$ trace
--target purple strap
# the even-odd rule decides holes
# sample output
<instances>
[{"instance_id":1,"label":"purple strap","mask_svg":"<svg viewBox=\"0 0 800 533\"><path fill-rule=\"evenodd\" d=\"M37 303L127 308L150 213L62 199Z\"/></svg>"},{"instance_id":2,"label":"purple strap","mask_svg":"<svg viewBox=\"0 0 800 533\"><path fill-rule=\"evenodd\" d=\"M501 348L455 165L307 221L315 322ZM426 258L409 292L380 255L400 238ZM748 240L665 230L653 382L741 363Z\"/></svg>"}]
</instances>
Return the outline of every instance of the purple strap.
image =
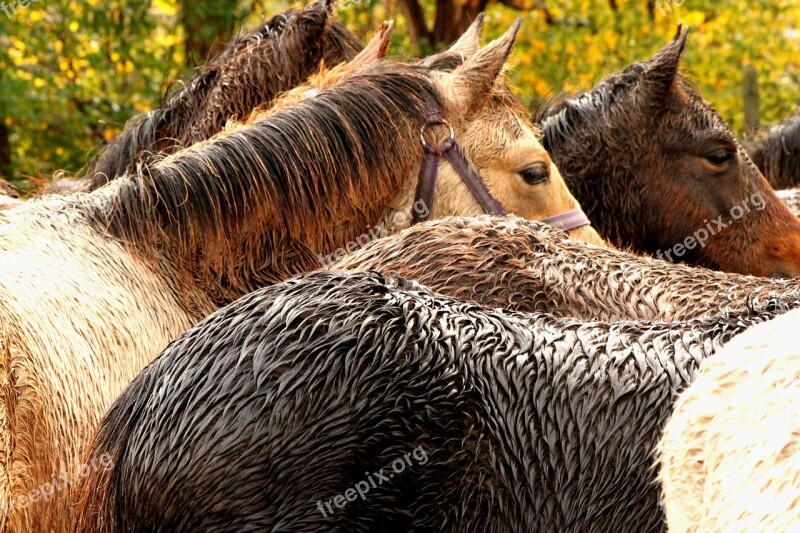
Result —
<instances>
[{"instance_id":1,"label":"purple strap","mask_svg":"<svg viewBox=\"0 0 800 533\"><path fill-rule=\"evenodd\" d=\"M418 201L422 201L425 208L426 215L423 217L420 213L421 210L413 208L413 216L412 225L427 220L432 206L438 170L440 155L433 148L426 144L424 147L425 154L420 169L414 204L416 207Z\"/></svg>"},{"instance_id":2,"label":"purple strap","mask_svg":"<svg viewBox=\"0 0 800 533\"><path fill-rule=\"evenodd\" d=\"M454 138L450 137L441 146L435 147L425 142L424 145L425 155L421 165L415 198L415 203L420 200L424 201L426 215L422 216L415 208L412 225L427 220L432 209L433 199L438 169L439 158L445 156L486 213L505 217L506 213L502 205L491 193L477 172L464 155ZM439 112L430 112L425 114L427 126L446 123Z\"/></svg>"},{"instance_id":3,"label":"purple strap","mask_svg":"<svg viewBox=\"0 0 800 533\"><path fill-rule=\"evenodd\" d=\"M569 211L550 217L541 220L541 222L552 225L563 230L569 230L590 225L590 221L581 208Z\"/></svg>"}]
</instances>

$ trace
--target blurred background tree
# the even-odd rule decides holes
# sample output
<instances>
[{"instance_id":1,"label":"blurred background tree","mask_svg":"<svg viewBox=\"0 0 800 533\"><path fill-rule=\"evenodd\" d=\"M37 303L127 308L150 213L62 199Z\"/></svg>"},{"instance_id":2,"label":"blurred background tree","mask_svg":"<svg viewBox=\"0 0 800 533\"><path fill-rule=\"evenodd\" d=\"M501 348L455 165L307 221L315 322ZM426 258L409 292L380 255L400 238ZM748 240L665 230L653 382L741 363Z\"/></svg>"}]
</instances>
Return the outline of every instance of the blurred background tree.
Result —
<instances>
[{"instance_id":1,"label":"blurred background tree","mask_svg":"<svg viewBox=\"0 0 800 533\"><path fill-rule=\"evenodd\" d=\"M796 0L573 0L340 0L340 19L363 39L384 19L396 19L392 55L410 57L433 52L455 39L480 10L487 11L487 39L502 33L518 15L525 17L510 76L522 99L532 107L559 91L574 92L588 89L604 77L634 61L646 59L673 35L678 21L692 26L684 70L738 133L744 132L746 106L749 122L770 125L791 114L800 104L800 4ZM14 1L14 8L0 15L0 173L19 185L50 178L56 170L77 171L99 147L120 132L127 118L155 107L176 80L190 78L193 68L232 36L243 23L248 28L296 3L288 1L191 0L40 0L23 8Z\"/></svg>"}]
</instances>

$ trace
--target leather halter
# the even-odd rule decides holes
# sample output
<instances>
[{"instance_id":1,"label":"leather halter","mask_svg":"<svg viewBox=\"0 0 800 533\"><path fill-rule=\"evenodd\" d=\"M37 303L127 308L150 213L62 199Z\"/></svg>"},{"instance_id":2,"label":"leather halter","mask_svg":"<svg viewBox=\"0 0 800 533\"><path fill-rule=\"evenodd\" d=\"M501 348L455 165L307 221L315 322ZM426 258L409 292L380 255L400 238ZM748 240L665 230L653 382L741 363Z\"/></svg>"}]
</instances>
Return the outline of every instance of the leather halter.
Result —
<instances>
[{"instance_id":1,"label":"leather halter","mask_svg":"<svg viewBox=\"0 0 800 533\"><path fill-rule=\"evenodd\" d=\"M420 136L425 154L420 169L414 205L421 200L426 207L424 216L414 209L412 224L423 222L429 217L433 201L440 158L445 157L470 190L487 215L503 216L507 214L501 203L493 196L480 176L464 155L454 137L454 130L451 124L445 119L438 110L425 113L425 124L421 127ZM590 221L580 208L540 220L563 230L569 230L590 225ZM447 125L450 129L449 137L439 146L430 145L425 137L425 129L435 125Z\"/></svg>"}]
</instances>

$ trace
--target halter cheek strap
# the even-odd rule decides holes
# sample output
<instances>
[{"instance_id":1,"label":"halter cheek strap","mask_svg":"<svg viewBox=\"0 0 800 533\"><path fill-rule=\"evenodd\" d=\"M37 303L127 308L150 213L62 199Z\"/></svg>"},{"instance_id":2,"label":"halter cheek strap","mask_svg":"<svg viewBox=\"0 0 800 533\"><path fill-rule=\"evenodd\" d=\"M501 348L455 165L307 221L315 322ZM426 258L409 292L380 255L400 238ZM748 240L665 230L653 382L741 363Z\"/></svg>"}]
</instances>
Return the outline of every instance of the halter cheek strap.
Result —
<instances>
[{"instance_id":1,"label":"halter cheek strap","mask_svg":"<svg viewBox=\"0 0 800 533\"><path fill-rule=\"evenodd\" d=\"M546 223L566 231L590 225L590 221L581 208L572 210L550 217L541 220L541 222Z\"/></svg>"},{"instance_id":2,"label":"halter cheek strap","mask_svg":"<svg viewBox=\"0 0 800 533\"><path fill-rule=\"evenodd\" d=\"M477 172L464 155L454 137L454 128L442 116L439 111L431 111L425 114L425 124L422 128L420 134L425 154L420 169L415 198L415 207L420 200L426 208L423 216L418 209L414 209L412 225L428 219L432 206L438 172L440 158L445 157L472 193L487 215L503 216L507 214L501 203L491 193ZM591 224L589 220L581 209L576 209L555 216L546 218L541 221L564 230L569 230ZM431 145L425 137L425 129L435 125L447 125L450 129L450 137L438 146Z\"/></svg>"},{"instance_id":3,"label":"halter cheek strap","mask_svg":"<svg viewBox=\"0 0 800 533\"><path fill-rule=\"evenodd\" d=\"M427 208L424 216L415 209L414 213L413 224L427 220L433 201L440 157L445 157L487 214L505 217L506 213L502 205L491 193L477 172L464 155L454 137L453 127L442 117L440 112L426 113L426 121L420 133L425 154L421 165L415 198L416 201L422 201ZM433 146L425 139L425 131L427 127L441 124L448 126L450 130L450 137L438 146Z\"/></svg>"}]
</instances>

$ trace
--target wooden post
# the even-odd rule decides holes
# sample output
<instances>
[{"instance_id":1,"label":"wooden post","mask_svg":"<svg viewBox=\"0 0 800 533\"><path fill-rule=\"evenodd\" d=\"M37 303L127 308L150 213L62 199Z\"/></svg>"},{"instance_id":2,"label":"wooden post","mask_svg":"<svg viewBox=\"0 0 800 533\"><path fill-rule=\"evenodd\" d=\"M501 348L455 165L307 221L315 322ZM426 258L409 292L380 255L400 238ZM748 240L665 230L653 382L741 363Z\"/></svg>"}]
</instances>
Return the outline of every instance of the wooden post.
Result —
<instances>
[{"instance_id":1,"label":"wooden post","mask_svg":"<svg viewBox=\"0 0 800 533\"><path fill-rule=\"evenodd\" d=\"M749 64L744 66L743 86L744 108L744 123L746 132L758 131L760 125L760 100L758 82L758 75L757 71L753 65Z\"/></svg>"}]
</instances>

